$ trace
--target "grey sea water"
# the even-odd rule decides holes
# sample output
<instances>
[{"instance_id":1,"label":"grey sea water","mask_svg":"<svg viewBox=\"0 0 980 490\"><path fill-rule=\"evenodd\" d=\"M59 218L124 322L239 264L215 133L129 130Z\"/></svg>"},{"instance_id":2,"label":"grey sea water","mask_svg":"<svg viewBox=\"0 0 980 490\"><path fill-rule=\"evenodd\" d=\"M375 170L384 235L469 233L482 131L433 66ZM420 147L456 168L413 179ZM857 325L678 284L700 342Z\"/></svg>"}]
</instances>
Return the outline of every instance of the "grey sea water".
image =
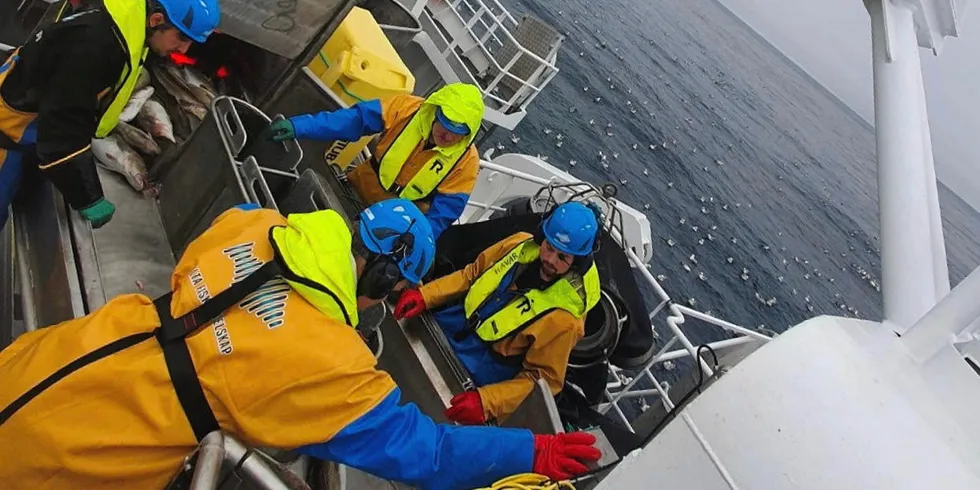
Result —
<instances>
[{"instance_id":1,"label":"grey sea water","mask_svg":"<svg viewBox=\"0 0 980 490\"><path fill-rule=\"evenodd\" d=\"M594 183L613 182L619 185L619 199L648 214L656 248L651 272L665 275L664 287L676 301L696 300L696 308L748 327L763 325L778 332L820 313L881 319L875 151L873 128L715 0L505 1L515 15L529 12L568 34L559 55L560 74L535 101L528 117L512 135L499 130L482 149L497 145L496 153L517 152L547 156L550 163ZM941 193L951 277L955 284L980 263L980 215L943 187ZM600 152L606 155L607 170L602 167Z\"/></svg>"}]
</instances>

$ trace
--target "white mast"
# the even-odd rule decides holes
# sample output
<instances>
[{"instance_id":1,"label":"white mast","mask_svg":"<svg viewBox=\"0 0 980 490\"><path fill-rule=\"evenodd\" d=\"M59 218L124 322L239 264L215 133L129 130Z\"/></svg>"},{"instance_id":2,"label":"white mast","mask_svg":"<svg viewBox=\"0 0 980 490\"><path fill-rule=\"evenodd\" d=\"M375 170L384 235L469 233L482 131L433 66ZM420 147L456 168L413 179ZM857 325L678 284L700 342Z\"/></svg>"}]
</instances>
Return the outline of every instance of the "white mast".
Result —
<instances>
[{"instance_id":1,"label":"white mast","mask_svg":"<svg viewBox=\"0 0 980 490\"><path fill-rule=\"evenodd\" d=\"M945 36L956 35L957 3L953 0L864 0L871 19L874 84L882 271L882 286L885 321L899 333L904 333L949 291L948 272L921 70L919 47L931 48L937 54Z\"/></svg>"}]
</instances>

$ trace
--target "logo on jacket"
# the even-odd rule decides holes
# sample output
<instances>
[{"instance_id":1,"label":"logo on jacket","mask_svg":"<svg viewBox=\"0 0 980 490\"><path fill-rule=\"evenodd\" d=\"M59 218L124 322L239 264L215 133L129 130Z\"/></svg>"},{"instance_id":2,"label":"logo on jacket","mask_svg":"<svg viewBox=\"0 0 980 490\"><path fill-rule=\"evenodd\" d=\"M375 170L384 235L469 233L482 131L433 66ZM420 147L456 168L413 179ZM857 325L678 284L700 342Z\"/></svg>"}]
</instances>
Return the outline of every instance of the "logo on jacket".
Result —
<instances>
[{"instance_id":1,"label":"logo on jacket","mask_svg":"<svg viewBox=\"0 0 980 490\"><path fill-rule=\"evenodd\" d=\"M212 322L212 329L219 352L223 355L230 355L233 351L233 347L227 327L223 316L220 316ZM195 295L199 302L203 303L211 299L212 297L199 267L195 267L189 275L189 279L195 291Z\"/></svg>"},{"instance_id":2,"label":"logo on jacket","mask_svg":"<svg viewBox=\"0 0 980 490\"><path fill-rule=\"evenodd\" d=\"M239 303L239 307L254 315L270 329L280 327L284 322L285 307L291 288L282 278L269 281L252 293ZM227 248L222 251L233 263L233 273L232 284L237 283L262 266L264 262L254 255L255 242L249 242Z\"/></svg>"},{"instance_id":3,"label":"logo on jacket","mask_svg":"<svg viewBox=\"0 0 980 490\"><path fill-rule=\"evenodd\" d=\"M232 284L239 282L256 270L265 263L253 254L255 242L249 242L230 247L221 251L233 261L233 273Z\"/></svg>"},{"instance_id":4,"label":"logo on jacket","mask_svg":"<svg viewBox=\"0 0 980 490\"><path fill-rule=\"evenodd\" d=\"M276 328L283 325L286 302L291 288L286 281L280 278L268 282L243 300L239 305L243 309L254 315L270 329Z\"/></svg>"}]
</instances>

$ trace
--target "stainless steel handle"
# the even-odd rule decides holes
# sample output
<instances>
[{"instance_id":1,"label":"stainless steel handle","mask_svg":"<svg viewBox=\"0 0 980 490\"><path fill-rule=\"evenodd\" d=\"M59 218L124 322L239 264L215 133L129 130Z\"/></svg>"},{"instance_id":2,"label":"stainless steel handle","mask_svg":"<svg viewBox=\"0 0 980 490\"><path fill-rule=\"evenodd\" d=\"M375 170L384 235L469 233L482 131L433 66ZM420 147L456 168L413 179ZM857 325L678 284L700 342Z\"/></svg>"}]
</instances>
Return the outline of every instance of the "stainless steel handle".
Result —
<instances>
[{"instance_id":1,"label":"stainless steel handle","mask_svg":"<svg viewBox=\"0 0 980 490\"><path fill-rule=\"evenodd\" d=\"M262 174L262 170L253 157L248 157L241 165L240 169L242 178L247 196L251 202L258 204L268 209L279 210L266 181ZM255 191L257 186L261 196Z\"/></svg>"},{"instance_id":2,"label":"stainless steel handle","mask_svg":"<svg viewBox=\"0 0 980 490\"><path fill-rule=\"evenodd\" d=\"M212 108L222 141L230 155L237 157L245 145L247 137L245 128L235 106L236 99L225 96L216 97L212 102Z\"/></svg>"}]
</instances>

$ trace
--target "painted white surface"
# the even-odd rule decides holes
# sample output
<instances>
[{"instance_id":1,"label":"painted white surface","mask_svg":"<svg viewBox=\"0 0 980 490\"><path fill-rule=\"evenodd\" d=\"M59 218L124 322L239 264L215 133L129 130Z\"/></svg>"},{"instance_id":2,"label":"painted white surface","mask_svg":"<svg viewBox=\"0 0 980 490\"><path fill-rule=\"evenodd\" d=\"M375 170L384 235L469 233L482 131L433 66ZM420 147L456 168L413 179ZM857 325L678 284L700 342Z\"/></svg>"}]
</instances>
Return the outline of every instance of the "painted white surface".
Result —
<instances>
[{"instance_id":1,"label":"painted white surface","mask_svg":"<svg viewBox=\"0 0 980 490\"><path fill-rule=\"evenodd\" d=\"M866 4L871 20L874 81L876 148L877 152L879 219L881 239L882 285L884 317L898 326L900 334L910 327L937 302L937 291L948 289L948 275L936 272L935 266L947 267L944 259L941 264L934 257L945 256L944 244L941 240L941 224L931 225L931 219L939 219L936 185L930 140L927 136L929 127L923 99L921 67L912 10L908 6L888 0L867 0ZM942 277L947 277L945 288L936 282ZM940 233L940 238L933 239L933 233Z\"/></svg>"},{"instance_id":2,"label":"painted white surface","mask_svg":"<svg viewBox=\"0 0 980 490\"><path fill-rule=\"evenodd\" d=\"M625 468L635 464L635 470L644 474L642 480L631 479L632 473L615 472L601 482L596 490L614 490L639 488L660 489L686 489L697 490L728 489L729 487L699 444L687 425L679 422L666 427L657 439L657 444L652 445L646 450L620 465ZM644 472L652 462L664 470Z\"/></svg>"},{"instance_id":3,"label":"painted white surface","mask_svg":"<svg viewBox=\"0 0 980 490\"><path fill-rule=\"evenodd\" d=\"M960 359L937 355L935 370L915 364L900 340L877 323L821 316L793 328L734 367L685 409L739 489L802 489L811 490L925 489L962 490L980 488L980 436L966 411L960 411L980 394L980 380ZM693 469L675 464L677 460L699 461L703 472L718 471L705 461L704 449L675 437L657 438L638 455L639 463L614 470L617 485L606 488L642 488L655 476L663 482L684 482ZM964 403L948 398L948 387L937 389L935 375L955 384ZM686 422L678 416L667 430L676 430ZM702 488L729 488L715 485Z\"/></svg>"}]
</instances>

